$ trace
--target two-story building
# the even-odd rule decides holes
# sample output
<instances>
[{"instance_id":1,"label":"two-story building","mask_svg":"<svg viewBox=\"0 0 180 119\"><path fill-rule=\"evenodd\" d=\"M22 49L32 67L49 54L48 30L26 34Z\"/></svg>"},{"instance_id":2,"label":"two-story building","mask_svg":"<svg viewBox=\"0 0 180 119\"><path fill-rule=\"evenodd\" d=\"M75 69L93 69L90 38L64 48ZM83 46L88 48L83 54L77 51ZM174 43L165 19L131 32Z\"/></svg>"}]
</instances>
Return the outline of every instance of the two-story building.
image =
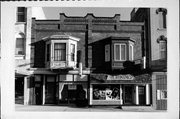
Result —
<instances>
[{"instance_id":1,"label":"two-story building","mask_svg":"<svg viewBox=\"0 0 180 119\"><path fill-rule=\"evenodd\" d=\"M113 17L96 17L92 14L88 14L83 17L70 17L60 13L60 19L54 20L40 20L32 19L32 45L31 43L33 58L31 61L33 65L30 70L33 74L29 83L29 91L30 89L29 100L33 104L49 104L53 103L60 104L64 103L69 104L80 101L82 104L95 105L149 105L152 103L151 96L151 77L145 66L145 54L144 45L145 40L144 35L144 23L142 22L120 21L120 16L118 13Z\"/></svg>"},{"instance_id":2,"label":"two-story building","mask_svg":"<svg viewBox=\"0 0 180 119\"><path fill-rule=\"evenodd\" d=\"M135 8L131 13L131 21L137 21L144 22L145 26L145 39L146 39L144 43L145 50L146 62L147 69L149 69L152 75L152 103L154 108L156 109L163 110L167 109L167 9L165 8Z\"/></svg>"}]
</instances>

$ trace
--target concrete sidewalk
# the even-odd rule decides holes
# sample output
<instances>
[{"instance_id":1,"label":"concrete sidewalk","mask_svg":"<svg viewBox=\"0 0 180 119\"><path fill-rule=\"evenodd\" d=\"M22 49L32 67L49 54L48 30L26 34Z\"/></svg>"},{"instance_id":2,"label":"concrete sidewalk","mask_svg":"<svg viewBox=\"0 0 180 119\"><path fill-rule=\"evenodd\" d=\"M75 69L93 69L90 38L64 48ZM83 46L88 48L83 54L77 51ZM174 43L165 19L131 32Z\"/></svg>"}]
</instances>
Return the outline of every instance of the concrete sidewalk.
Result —
<instances>
[{"instance_id":1,"label":"concrete sidewalk","mask_svg":"<svg viewBox=\"0 0 180 119\"><path fill-rule=\"evenodd\" d=\"M159 112L159 110L156 110L154 109L150 106L122 106L122 108L120 108L117 106L100 106L84 107L77 107L74 105L68 106L52 105L25 105L15 104L15 110L18 111L36 111L43 112L41 111L57 112L115 112L119 111L136 112Z\"/></svg>"}]
</instances>

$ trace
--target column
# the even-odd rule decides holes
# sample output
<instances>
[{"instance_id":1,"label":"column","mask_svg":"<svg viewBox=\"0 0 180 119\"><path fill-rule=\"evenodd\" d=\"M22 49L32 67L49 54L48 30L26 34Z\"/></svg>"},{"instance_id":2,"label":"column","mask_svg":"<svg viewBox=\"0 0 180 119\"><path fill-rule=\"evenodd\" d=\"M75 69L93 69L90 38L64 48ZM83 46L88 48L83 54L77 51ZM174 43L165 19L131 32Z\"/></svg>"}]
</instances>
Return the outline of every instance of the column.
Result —
<instances>
[{"instance_id":1,"label":"column","mask_svg":"<svg viewBox=\"0 0 180 119\"><path fill-rule=\"evenodd\" d=\"M149 105L150 103L150 89L149 84L146 84L146 105Z\"/></svg>"},{"instance_id":2,"label":"column","mask_svg":"<svg viewBox=\"0 0 180 119\"><path fill-rule=\"evenodd\" d=\"M45 103L45 80L46 76L44 74L42 80L43 78L43 93L42 98L43 96L42 101L42 105L46 104Z\"/></svg>"},{"instance_id":3,"label":"column","mask_svg":"<svg viewBox=\"0 0 180 119\"><path fill-rule=\"evenodd\" d=\"M88 95L90 95L89 99L90 97L89 105L92 105L92 101L93 97L92 99L93 89L91 84L90 87L90 94Z\"/></svg>"},{"instance_id":4,"label":"column","mask_svg":"<svg viewBox=\"0 0 180 119\"><path fill-rule=\"evenodd\" d=\"M122 85L120 85L120 104L122 105L123 104L122 91Z\"/></svg>"},{"instance_id":5,"label":"column","mask_svg":"<svg viewBox=\"0 0 180 119\"><path fill-rule=\"evenodd\" d=\"M136 92L136 105L139 105L139 94L138 89L138 85L135 86Z\"/></svg>"},{"instance_id":6,"label":"column","mask_svg":"<svg viewBox=\"0 0 180 119\"><path fill-rule=\"evenodd\" d=\"M28 105L29 101L29 93L28 84L29 86L28 82L28 78L26 77L24 77L24 105Z\"/></svg>"}]
</instances>

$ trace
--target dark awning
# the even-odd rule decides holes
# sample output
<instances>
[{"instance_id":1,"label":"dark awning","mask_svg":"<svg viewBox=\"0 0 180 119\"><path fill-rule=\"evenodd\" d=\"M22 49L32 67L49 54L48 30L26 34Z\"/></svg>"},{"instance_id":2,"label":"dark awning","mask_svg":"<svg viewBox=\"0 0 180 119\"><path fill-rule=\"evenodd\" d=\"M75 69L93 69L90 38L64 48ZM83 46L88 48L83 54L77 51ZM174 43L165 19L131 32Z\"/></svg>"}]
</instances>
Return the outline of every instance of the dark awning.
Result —
<instances>
[{"instance_id":1,"label":"dark awning","mask_svg":"<svg viewBox=\"0 0 180 119\"><path fill-rule=\"evenodd\" d=\"M151 75L149 74L142 74L134 76L135 75L129 74L121 74L117 75L103 74L98 74L92 73L94 74L90 74L91 80L91 82L97 81L95 82L110 83L151 83Z\"/></svg>"}]
</instances>

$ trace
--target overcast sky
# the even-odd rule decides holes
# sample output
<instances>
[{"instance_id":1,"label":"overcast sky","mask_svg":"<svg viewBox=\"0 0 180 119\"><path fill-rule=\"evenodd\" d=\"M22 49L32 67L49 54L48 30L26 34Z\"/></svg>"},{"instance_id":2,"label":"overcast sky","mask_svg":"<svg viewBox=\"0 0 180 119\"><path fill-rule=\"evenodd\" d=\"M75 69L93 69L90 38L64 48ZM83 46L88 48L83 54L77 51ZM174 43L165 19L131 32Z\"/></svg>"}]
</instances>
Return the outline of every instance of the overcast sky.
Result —
<instances>
[{"instance_id":1,"label":"overcast sky","mask_svg":"<svg viewBox=\"0 0 180 119\"><path fill-rule=\"evenodd\" d=\"M83 8L85 7L75 8L76 7L71 8L67 7L68 8L62 7L64 8L54 7L44 7L43 10L45 14L45 17L48 19L59 19L59 13L64 13L68 16L84 16L88 13L92 13L95 15L93 16L102 17L111 17L115 15L115 14L119 14L121 15L120 20L130 20L130 14L133 8L103 8L105 7L101 8Z\"/></svg>"}]
</instances>

